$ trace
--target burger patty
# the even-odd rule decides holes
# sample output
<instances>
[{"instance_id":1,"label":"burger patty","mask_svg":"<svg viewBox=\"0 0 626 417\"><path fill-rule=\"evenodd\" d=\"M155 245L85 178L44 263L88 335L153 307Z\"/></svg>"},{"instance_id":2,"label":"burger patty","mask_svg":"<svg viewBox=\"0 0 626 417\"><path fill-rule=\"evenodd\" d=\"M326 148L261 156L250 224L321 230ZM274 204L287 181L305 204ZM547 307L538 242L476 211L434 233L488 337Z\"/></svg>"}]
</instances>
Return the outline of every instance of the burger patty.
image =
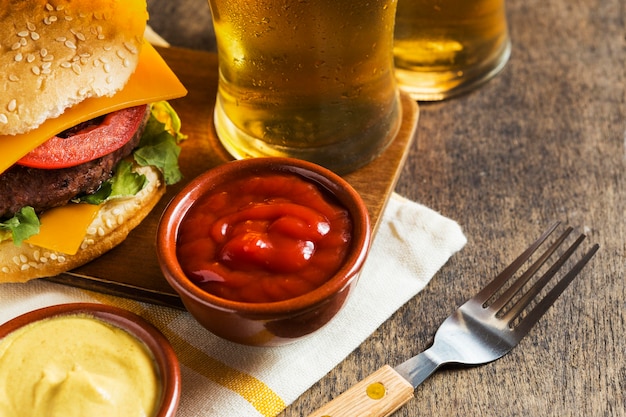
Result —
<instances>
[{"instance_id":1,"label":"burger patty","mask_svg":"<svg viewBox=\"0 0 626 417\"><path fill-rule=\"evenodd\" d=\"M49 170L21 166L16 164L0 175L0 218L10 218L22 208L26 206L31 206L39 213L51 208L65 205L76 196L93 193L98 190L101 184L112 177L114 168L120 160L130 155L139 142L149 115L148 110L140 127L128 143L111 153L99 158L73 167Z\"/></svg>"}]
</instances>

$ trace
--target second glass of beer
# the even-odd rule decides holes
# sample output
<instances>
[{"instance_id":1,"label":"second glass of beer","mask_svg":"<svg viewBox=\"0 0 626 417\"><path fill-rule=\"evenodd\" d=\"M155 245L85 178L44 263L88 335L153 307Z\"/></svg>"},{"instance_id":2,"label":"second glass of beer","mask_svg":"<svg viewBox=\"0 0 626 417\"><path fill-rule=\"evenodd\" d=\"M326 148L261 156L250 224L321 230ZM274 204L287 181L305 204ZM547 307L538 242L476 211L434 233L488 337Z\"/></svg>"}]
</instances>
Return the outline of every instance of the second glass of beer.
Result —
<instances>
[{"instance_id":1,"label":"second glass of beer","mask_svg":"<svg viewBox=\"0 0 626 417\"><path fill-rule=\"evenodd\" d=\"M490 79L502 69L508 60L511 48L505 10L505 0L398 0L394 48L396 73L401 89L409 93L416 100L430 101L443 99L469 91Z\"/></svg>"},{"instance_id":2,"label":"second glass of beer","mask_svg":"<svg viewBox=\"0 0 626 417\"><path fill-rule=\"evenodd\" d=\"M368 163L382 152L398 132L401 121L401 106L393 68L393 34L396 0L372 0L365 2L350 0L209 0L218 48L219 80L214 119L217 133L222 144L236 158L267 156L287 156L312 161L341 174L352 171Z\"/></svg>"}]
</instances>

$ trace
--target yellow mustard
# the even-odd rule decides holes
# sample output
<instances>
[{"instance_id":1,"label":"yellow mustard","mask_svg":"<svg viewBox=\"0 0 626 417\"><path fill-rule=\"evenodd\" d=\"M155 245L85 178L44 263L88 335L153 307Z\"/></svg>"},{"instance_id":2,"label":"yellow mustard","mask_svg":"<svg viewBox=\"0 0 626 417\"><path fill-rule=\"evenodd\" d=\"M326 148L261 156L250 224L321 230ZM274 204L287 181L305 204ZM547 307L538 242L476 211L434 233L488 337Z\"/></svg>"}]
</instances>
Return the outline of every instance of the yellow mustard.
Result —
<instances>
[{"instance_id":1,"label":"yellow mustard","mask_svg":"<svg viewBox=\"0 0 626 417\"><path fill-rule=\"evenodd\" d=\"M32 417L39 416L62 417L106 416L111 417L153 417L160 392L158 373L153 357L144 344L126 331L88 315L57 316L30 324L13 332L0 341L0 417Z\"/></svg>"}]
</instances>

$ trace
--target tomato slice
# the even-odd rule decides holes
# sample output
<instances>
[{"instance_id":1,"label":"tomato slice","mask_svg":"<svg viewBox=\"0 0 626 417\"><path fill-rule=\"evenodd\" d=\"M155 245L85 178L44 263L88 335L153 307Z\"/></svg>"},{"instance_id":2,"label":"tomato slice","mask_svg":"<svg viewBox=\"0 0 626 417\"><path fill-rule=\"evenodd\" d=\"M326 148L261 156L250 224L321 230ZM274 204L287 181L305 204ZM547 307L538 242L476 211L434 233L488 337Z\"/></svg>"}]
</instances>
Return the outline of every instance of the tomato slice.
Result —
<instances>
[{"instance_id":1,"label":"tomato slice","mask_svg":"<svg viewBox=\"0 0 626 417\"><path fill-rule=\"evenodd\" d=\"M71 133L63 132L47 141L24 156L17 164L29 167L43 169L55 169L71 167L102 157L120 148L130 141L142 122L145 115L147 105L142 105L113 112L106 115L101 121L95 119L85 124L75 132L70 128Z\"/></svg>"}]
</instances>

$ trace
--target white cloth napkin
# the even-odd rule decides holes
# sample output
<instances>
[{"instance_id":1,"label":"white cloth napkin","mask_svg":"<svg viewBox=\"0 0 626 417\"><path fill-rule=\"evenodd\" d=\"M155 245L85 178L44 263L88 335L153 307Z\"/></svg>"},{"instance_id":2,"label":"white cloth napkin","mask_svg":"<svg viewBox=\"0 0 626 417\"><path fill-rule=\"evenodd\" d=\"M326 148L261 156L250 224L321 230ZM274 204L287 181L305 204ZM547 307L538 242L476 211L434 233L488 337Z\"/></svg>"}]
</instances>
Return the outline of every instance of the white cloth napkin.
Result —
<instances>
[{"instance_id":1,"label":"white cloth napkin","mask_svg":"<svg viewBox=\"0 0 626 417\"><path fill-rule=\"evenodd\" d=\"M188 313L172 309L99 294L40 280L31 281L25 284L0 284L0 323L36 308L67 302L98 302L120 306L141 315L159 328L171 342L180 360L182 373L182 392L178 417L204 416L221 417L266 417L275 416L344 359L400 307L419 292L452 255L465 245L466 239L458 224L426 207L394 194L390 199L357 287L340 314L324 328L310 337L290 345L277 348L259 348L236 345L214 336L199 325Z\"/></svg>"}]
</instances>

